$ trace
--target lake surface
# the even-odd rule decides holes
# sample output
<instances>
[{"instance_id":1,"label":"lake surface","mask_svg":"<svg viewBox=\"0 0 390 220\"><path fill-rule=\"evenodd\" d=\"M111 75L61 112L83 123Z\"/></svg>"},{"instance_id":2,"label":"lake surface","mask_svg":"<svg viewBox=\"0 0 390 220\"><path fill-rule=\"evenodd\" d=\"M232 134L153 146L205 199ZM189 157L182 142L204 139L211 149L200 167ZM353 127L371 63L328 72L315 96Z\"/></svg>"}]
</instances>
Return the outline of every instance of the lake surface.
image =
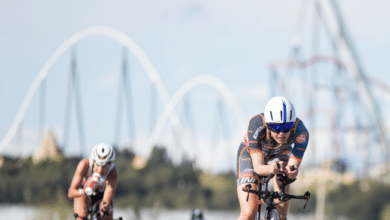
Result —
<instances>
[{"instance_id":1,"label":"lake surface","mask_svg":"<svg viewBox=\"0 0 390 220\"><path fill-rule=\"evenodd\" d=\"M39 219L46 220L74 220L73 214L72 210L54 209L42 208L33 206L0 204L0 220L35 220ZM155 209L142 209L140 212L140 220L190 220L191 210L177 210ZM216 211L204 210L203 212L205 220L237 220L239 215L239 211ZM136 220L136 216L132 208L119 208L114 210L114 218L123 217L123 220ZM289 220L294 220L303 219L308 220L315 218L312 216L297 216L289 215Z\"/></svg>"}]
</instances>

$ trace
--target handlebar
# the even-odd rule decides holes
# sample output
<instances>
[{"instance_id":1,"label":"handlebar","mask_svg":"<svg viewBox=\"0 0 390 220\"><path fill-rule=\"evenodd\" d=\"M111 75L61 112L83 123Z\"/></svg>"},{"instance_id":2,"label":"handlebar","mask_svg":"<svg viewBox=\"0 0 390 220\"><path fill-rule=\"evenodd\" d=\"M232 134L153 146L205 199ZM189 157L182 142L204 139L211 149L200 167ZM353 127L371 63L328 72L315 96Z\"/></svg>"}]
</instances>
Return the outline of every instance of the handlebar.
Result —
<instances>
[{"instance_id":1,"label":"handlebar","mask_svg":"<svg viewBox=\"0 0 390 220\"><path fill-rule=\"evenodd\" d=\"M278 180L280 180L285 185L287 185L295 181L296 179L297 178L291 179L288 178L286 173L282 173L281 175L280 173L276 175L278 176L282 178ZM269 182L275 175L275 174L272 174L272 173L267 176L263 176L256 174L259 178L260 180L260 184L263 184ZM290 166L291 171L293 171L297 169L293 164L292 166ZM280 170L280 164L277 164L277 165Z\"/></svg>"},{"instance_id":2,"label":"handlebar","mask_svg":"<svg viewBox=\"0 0 390 220\"><path fill-rule=\"evenodd\" d=\"M276 175L272 173L267 176L262 176L257 174L257 175L259 178L260 180L261 178L261 184L263 184L268 182ZM280 170L280 165L281 164L277 163L277 166Z\"/></svg>"},{"instance_id":3,"label":"handlebar","mask_svg":"<svg viewBox=\"0 0 390 220\"><path fill-rule=\"evenodd\" d=\"M308 190L304 195L300 196L299 196L288 194L281 192L272 192L267 190L265 191L255 190L251 190L251 186L252 187L249 183L242 188L243 191L248 192L247 201L249 200L249 193L253 193L257 195L261 198L264 199L273 198L278 199L283 202L292 199L299 199L306 200L306 202L303 208L305 209L306 206L310 197L310 193Z\"/></svg>"},{"instance_id":4,"label":"handlebar","mask_svg":"<svg viewBox=\"0 0 390 220\"><path fill-rule=\"evenodd\" d=\"M272 196L272 197L280 199L281 201L285 201L291 199L303 199L307 200L310 199L310 192L308 191L303 195L302 196L298 196L284 193L266 191L252 190L251 189L252 186L249 183L242 188L242 190L249 193L253 193L265 199L264 197Z\"/></svg>"},{"instance_id":5,"label":"handlebar","mask_svg":"<svg viewBox=\"0 0 390 220\"><path fill-rule=\"evenodd\" d=\"M259 179L263 178L261 181L261 185L262 184L269 182L275 175L276 174L269 174L268 176L264 178L265 177L259 176L261 178Z\"/></svg>"},{"instance_id":6,"label":"handlebar","mask_svg":"<svg viewBox=\"0 0 390 220\"><path fill-rule=\"evenodd\" d=\"M249 193L253 193L264 199L270 198L274 198L278 199L283 202L284 201L286 201L290 199L302 199L306 200L306 203L303 208L305 208L310 198L310 192L307 191L304 195L300 196L292 195L284 193L283 189L282 192L272 192L267 190L263 191L259 190L251 190L252 185L248 184L242 188L243 191L248 192L247 200L248 202L249 197ZM284 186L289 184L295 181L297 179L289 179L286 173L282 173L284 174L278 174L278 176L282 177L279 179ZM276 175L274 174L270 174L267 176L260 176L258 175L260 179L260 184L264 184L266 183ZM296 170L295 166L293 165L289 168L293 171ZM280 166L278 163L278 167L280 168Z\"/></svg>"},{"instance_id":7,"label":"handlebar","mask_svg":"<svg viewBox=\"0 0 390 220\"><path fill-rule=\"evenodd\" d=\"M303 208L305 209L309 199L310 199L310 193L309 191L305 191L307 192L302 196L298 196L287 194L282 195L280 199L282 201L286 201L290 199L301 199L306 200L306 202Z\"/></svg>"}]
</instances>

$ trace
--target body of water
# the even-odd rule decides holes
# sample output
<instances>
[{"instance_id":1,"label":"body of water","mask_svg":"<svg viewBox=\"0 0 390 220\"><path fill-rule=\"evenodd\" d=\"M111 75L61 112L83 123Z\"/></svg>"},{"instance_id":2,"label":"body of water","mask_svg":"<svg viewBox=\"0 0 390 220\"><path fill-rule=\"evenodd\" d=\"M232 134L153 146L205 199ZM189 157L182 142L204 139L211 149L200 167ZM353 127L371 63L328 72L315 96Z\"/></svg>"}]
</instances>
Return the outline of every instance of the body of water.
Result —
<instances>
[{"instance_id":1,"label":"body of water","mask_svg":"<svg viewBox=\"0 0 390 220\"><path fill-rule=\"evenodd\" d=\"M45 220L74 220L73 211L69 209L64 210L59 207L55 208L49 208L20 205L10 205L2 204L0 207L0 220L36 220L40 219ZM140 212L140 220L190 220L191 214L191 210L177 210L155 209L142 209ZM204 210L203 212L205 220L237 220L239 215L239 211L220 211ZM137 220L136 216L132 208L118 208L114 210L114 218L118 218L120 216L125 220ZM289 220L294 220L303 219L308 220L315 218L312 216L303 216L289 215Z\"/></svg>"}]
</instances>

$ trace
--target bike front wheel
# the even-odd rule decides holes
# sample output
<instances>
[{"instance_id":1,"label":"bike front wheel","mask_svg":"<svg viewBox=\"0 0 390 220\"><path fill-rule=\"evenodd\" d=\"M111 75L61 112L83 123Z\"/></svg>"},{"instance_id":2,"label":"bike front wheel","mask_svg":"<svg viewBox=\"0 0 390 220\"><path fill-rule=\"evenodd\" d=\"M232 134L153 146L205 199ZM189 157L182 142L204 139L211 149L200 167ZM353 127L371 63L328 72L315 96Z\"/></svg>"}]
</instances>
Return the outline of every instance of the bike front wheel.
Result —
<instances>
[{"instance_id":1,"label":"bike front wheel","mask_svg":"<svg viewBox=\"0 0 390 220\"><path fill-rule=\"evenodd\" d=\"M264 220L281 220L279 211L276 208L269 211L270 212L266 211L264 215Z\"/></svg>"}]
</instances>

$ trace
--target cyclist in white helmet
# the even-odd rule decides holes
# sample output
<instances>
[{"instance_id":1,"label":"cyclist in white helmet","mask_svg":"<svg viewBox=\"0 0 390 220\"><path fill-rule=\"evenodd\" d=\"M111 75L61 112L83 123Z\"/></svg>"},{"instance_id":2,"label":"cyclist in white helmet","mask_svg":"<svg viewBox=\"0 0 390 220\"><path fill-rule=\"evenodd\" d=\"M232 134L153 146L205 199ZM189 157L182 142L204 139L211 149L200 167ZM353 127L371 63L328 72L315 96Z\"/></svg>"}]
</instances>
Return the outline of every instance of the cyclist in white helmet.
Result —
<instances>
[{"instance_id":1,"label":"cyclist in white helmet","mask_svg":"<svg viewBox=\"0 0 390 220\"><path fill-rule=\"evenodd\" d=\"M254 172L263 176L267 176L272 173L276 174L281 171L286 172L290 179L295 179L298 173L298 169L301 162L309 140L309 133L301 120L295 116L295 109L291 102L286 98L278 95L267 102L264 113L256 115L250 120L247 132L244 137L244 139L240 145L237 156L237 191L241 212L238 220L253 220L257 212L257 208L259 203L258 196L254 194L250 194L247 202L248 194L242 190L243 184L251 184L253 189L257 186L258 180ZM287 219L288 207L288 201L279 204L277 207L281 215L282 220ZM280 187L275 177L271 180L276 191L280 191ZM289 184L286 188L286 194L289 190ZM297 169L290 168L293 166Z\"/></svg>"},{"instance_id":2,"label":"cyclist in white helmet","mask_svg":"<svg viewBox=\"0 0 390 220\"><path fill-rule=\"evenodd\" d=\"M68 196L70 199L74 199L74 211L76 218L80 220L86 219L88 214L87 211L95 203L100 201L99 207L101 219L112 219L113 215L113 209L112 202L118 182L118 174L116 166L112 162L115 158L115 153L114 148L110 145L102 143L94 146L92 150L90 158L83 159L79 162L68 192Z\"/></svg>"}]
</instances>

